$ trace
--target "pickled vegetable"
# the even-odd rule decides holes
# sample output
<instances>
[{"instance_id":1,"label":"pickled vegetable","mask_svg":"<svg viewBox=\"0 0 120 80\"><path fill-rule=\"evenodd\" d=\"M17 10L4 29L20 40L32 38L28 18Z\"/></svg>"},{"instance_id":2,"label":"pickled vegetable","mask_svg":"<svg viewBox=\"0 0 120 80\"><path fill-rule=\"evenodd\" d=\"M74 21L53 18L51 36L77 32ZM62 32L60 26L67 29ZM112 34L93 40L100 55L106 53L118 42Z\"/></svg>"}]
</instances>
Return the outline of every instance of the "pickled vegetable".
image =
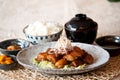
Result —
<instances>
[{"instance_id":1,"label":"pickled vegetable","mask_svg":"<svg viewBox=\"0 0 120 80\"><path fill-rule=\"evenodd\" d=\"M7 47L7 50L20 50L22 48L20 46L16 45L11 45Z\"/></svg>"},{"instance_id":2,"label":"pickled vegetable","mask_svg":"<svg viewBox=\"0 0 120 80\"><path fill-rule=\"evenodd\" d=\"M13 61L11 57L4 55L0 55L0 64L9 64L13 63Z\"/></svg>"}]
</instances>

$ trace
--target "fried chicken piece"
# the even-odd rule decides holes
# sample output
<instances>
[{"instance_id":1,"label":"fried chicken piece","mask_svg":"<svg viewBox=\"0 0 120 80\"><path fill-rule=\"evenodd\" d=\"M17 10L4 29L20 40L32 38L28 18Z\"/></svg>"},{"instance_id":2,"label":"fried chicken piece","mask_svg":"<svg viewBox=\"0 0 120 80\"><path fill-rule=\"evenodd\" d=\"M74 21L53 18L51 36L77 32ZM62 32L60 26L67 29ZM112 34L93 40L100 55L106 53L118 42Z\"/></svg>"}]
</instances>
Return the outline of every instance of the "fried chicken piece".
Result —
<instances>
[{"instance_id":1,"label":"fried chicken piece","mask_svg":"<svg viewBox=\"0 0 120 80\"><path fill-rule=\"evenodd\" d=\"M83 50L76 46L75 46L72 48L74 49L72 50L77 52L79 57L82 57L84 54Z\"/></svg>"},{"instance_id":2,"label":"fried chicken piece","mask_svg":"<svg viewBox=\"0 0 120 80\"><path fill-rule=\"evenodd\" d=\"M58 54L56 54L56 56L58 60L63 58L64 55Z\"/></svg>"},{"instance_id":3,"label":"fried chicken piece","mask_svg":"<svg viewBox=\"0 0 120 80\"><path fill-rule=\"evenodd\" d=\"M40 52L36 59L39 63L41 60L47 60L47 55L49 55L45 52L41 53Z\"/></svg>"},{"instance_id":4,"label":"fried chicken piece","mask_svg":"<svg viewBox=\"0 0 120 80\"><path fill-rule=\"evenodd\" d=\"M92 56L93 55L91 55L87 53L86 53L85 57L83 59L84 62L88 64L92 64L94 60Z\"/></svg>"},{"instance_id":5,"label":"fried chicken piece","mask_svg":"<svg viewBox=\"0 0 120 80\"><path fill-rule=\"evenodd\" d=\"M83 52L82 50L78 51L79 50L74 50L73 48L73 52L72 50L70 54L66 54L64 57L67 61L73 61L79 57L82 57L84 53Z\"/></svg>"},{"instance_id":6,"label":"fried chicken piece","mask_svg":"<svg viewBox=\"0 0 120 80\"><path fill-rule=\"evenodd\" d=\"M55 66L58 68L63 68L65 64L66 66L67 62L66 59L61 59L59 60L55 63Z\"/></svg>"},{"instance_id":7,"label":"fried chicken piece","mask_svg":"<svg viewBox=\"0 0 120 80\"><path fill-rule=\"evenodd\" d=\"M47 59L53 63L56 63L57 62L57 58L55 54L48 54L47 57Z\"/></svg>"},{"instance_id":8,"label":"fried chicken piece","mask_svg":"<svg viewBox=\"0 0 120 80\"><path fill-rule=\"evenodd\" d=\"M75 57L70 54L66 54L63 58L67 60L68 61L73 61L77 58Z\"/></svg>"},{"instance_id":9,"label":"fried chicken piece","mask_svg":"<svg viewBox=\"0 0 120 80\"><path fill-rule=\"evenodd\" d=\"M82 51L79 47L75 46L73 46L73 50L77 51L82 52Z\"/></svg>"},{"instance_id":10,"label":"fried chicken piece","mask_svg":"<svg viewBox=\"0 0 120 80\"><path fill-rule=\"evenodd\" d=\"M77 60L72 61L70 65L75 67L79 67L77 66L81 65L85 63L79 59L75 59Z\"/></svg>"},{"instance_id":11,"label":"fried chicken piece","mask_svg":"<svg viewBox=\"0 0 120 80\"><path fill-rule=\"evenodd\" d=\"M48 52L49 52L51 48L48 48L45 52L39 53L36 59L38 62L42 60L48 60L52 61L51 60L54 62L53 60L55 59L49 59L52 57L50 56L49 56Z\"/></svg>"}]
</instances>

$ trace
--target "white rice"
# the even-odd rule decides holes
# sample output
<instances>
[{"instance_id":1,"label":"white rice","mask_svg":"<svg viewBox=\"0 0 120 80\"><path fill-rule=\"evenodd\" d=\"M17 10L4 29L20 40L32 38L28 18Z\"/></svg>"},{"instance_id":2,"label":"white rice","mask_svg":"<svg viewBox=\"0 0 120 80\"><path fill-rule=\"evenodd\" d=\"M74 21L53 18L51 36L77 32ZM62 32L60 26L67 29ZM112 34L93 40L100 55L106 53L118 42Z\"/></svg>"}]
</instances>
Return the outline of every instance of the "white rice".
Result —
<instances>
[{"instance_id":1,"label":"white rice","mask_svg":"<svg viewBox=\"0 0 120 80\"><path fill-rule=\"evenodd\" d=\"M60 27L57 26L61 26L55 23L49 22L44 23L46 22L40 22L36 21L35 23L31 24L25 29L26 33L27 34L37 36L43 36L57 33L58 32L61 30Z\"/></svg>"}]
</instances>

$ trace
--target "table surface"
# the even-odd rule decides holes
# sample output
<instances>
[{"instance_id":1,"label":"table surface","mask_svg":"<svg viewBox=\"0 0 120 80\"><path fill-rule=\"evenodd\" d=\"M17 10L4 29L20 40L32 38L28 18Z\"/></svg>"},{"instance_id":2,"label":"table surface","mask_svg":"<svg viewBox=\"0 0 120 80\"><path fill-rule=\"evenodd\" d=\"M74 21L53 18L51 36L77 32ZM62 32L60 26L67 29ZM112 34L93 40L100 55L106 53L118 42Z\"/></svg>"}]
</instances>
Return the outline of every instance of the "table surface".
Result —
<instances>
[{"instance_id":1,"label":"table surface","mask_svg":"<svg viewBox=\"0 0 120 80\"><path fill-rule=\"evenodd\" d=\"M22 30L27 25L35 22L36 21L49 21L58 22L62 24L63 25L73 17L74 17L75 14L79 13L83 13L87 14L87 16L91 18L98 23L98 33L97 37L107 35L120 35L120 2L115 2L117 3L111 2L110 2L107 0L68 0L11 0L0 0L0 41L10 38L25 38L25 37ZM119 76L114 79L115 80L120 79L120 77Z\"/></svg>"}]
</instances>

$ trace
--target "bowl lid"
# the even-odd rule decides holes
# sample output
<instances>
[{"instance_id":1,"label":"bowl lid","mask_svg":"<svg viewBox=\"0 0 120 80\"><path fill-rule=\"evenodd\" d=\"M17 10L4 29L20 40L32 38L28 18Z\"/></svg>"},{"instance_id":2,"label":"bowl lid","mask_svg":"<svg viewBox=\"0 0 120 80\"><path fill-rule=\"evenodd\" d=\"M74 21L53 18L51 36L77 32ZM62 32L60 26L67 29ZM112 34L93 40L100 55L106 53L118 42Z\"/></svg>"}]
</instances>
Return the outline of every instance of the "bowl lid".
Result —
<instances>
[{"instance_id":1,"label":"bowl lid","mask_svg":"<svg viewBox=\"0 0 120 80\"><path fill-rule=\"evenodd\" d=\"M74 17L69 21L65 24L66 28L73 31L82 30L92 28L97 27L97 23L90 18L85 15L87 14L76 14L75 17Z\"/></svg>"}]
</instances>

